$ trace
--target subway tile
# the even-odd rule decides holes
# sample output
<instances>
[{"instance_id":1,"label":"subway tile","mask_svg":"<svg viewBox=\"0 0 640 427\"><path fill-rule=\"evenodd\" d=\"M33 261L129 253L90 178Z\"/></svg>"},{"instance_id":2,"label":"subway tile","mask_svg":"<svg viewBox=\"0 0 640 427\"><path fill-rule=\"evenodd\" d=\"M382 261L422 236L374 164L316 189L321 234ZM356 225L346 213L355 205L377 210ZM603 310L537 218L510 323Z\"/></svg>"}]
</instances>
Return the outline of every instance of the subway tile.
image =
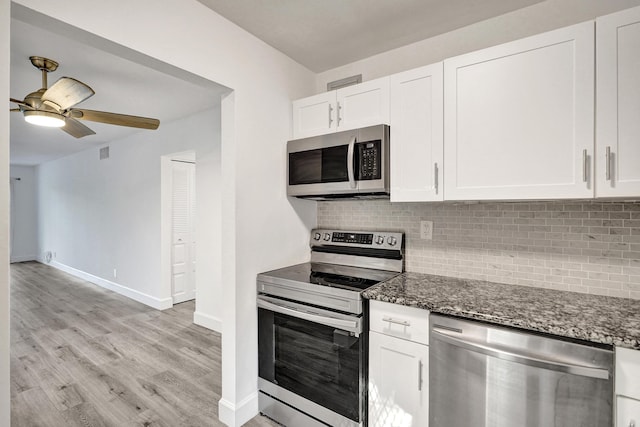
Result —
<instances>
[{"instance_id":1,"label":"subway tile","mask_svg":"<svg viewBox=\"0 0 640 427\"><path fill-rule=\"evenodd\" d=\"M443 203L391 203L387 201L348 202L318 202L318 226L374 230L387 228L406 232L406 270L494 281L504 283L597 293L640 299L640 202L514 202L465 204ZM421 240L419 234L419 220L434 220L434 237L432 241ZM639 288L632 290L621 286L630 284Z\"/></svg>"}]
</instances>

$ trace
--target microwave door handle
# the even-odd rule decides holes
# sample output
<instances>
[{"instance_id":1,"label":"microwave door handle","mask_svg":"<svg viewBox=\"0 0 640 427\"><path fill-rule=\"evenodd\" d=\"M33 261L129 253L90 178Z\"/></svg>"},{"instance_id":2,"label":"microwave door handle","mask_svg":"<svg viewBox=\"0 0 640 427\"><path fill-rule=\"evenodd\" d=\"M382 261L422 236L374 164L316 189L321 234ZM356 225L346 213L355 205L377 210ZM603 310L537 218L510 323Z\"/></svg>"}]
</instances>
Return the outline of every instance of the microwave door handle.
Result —
<instances>
[{"instance_id":1,"label":"microwave door handle","mask_svg":"<svg viewBox=\"0 0 640 427\"><path fill-rule=\"evenodd\" d=\"M350 188L355 189L356 187L356 183L354 175L354 151L356 140L356 136L353 136L348 146L347 159L347 171Z\"/></svg>"}]
</instances>

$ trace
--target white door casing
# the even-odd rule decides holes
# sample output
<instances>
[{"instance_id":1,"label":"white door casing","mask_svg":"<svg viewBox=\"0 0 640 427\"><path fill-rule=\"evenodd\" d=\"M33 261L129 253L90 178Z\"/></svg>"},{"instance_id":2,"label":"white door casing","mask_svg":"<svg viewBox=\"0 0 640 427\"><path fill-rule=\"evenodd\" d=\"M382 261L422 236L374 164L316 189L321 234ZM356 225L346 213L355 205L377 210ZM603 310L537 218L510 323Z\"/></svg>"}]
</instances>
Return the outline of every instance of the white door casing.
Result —
<instances>
[{"instance_id":1,"label":"white door casing","mask_svg":"<svg viewBox=\"0 0 640 427\"><path fill-rule=\"evenodd\" d=\"M173 304L195 299L195 253L196 247L194 227L195 223L195 163L181 161L171 161L172 192L172 231L171 260L172 270L171 275Z\"/></svg>"}]
</instances>

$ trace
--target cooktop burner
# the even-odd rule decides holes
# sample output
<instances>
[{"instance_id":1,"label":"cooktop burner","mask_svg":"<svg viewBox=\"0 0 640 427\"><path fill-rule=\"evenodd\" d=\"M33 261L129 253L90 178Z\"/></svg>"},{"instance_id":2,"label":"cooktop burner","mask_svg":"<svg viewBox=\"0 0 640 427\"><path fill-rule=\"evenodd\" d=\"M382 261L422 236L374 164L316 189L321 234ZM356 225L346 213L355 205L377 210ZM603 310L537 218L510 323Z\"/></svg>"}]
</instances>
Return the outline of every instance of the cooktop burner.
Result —
<instances>
[{"instance_id":1,"label":"cooktop burner","mask_svg":"<svg viewBox=\"0 0 640 427\"><path fill-rule=\"evenodd\" d=\"M378 283L378 280L369 279L358 277L312 271L309 278L309 282L314 284L333 287L338 287L348 289L355 289L362 291Z\"/></svg>"}]
</instances>

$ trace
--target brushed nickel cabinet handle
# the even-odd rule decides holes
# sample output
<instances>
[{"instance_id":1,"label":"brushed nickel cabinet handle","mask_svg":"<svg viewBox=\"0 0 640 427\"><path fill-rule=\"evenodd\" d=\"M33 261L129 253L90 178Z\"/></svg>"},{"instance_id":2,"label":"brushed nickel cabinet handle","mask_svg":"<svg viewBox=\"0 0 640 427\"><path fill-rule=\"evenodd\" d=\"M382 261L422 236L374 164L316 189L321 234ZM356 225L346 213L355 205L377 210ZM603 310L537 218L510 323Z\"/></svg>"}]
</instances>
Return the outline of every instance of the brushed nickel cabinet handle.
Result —
<instances>
[{"instance_id":1,"label":"brushed nickel cabinet handle","mask_svg":"<svg viewBox=\"0 0 640 427\"><path fill-rule=\"evenodd\" d=\"M587 149L583 149L583 182L587 182L588 176L587 178L588 160Z\"/></svg>"},{"instance_id":2,"label":"brushed nickel cabinet handle","mask_svg":"<svg viewBox=\"0 0 640 427\"><path fill-rule=\"evenodd\" d=\"M337 102L337 126L340 126L340 123L342 119L341 114L341 110L342 108L339 102Z\"/></svg>"},{"instance_id":3,"label":"brushed nickel cabinet handle","mask_svg":"<svg viewBox=\"0 0 640 427\"><path fill-rule=\"evenodd\" d=\"M419 360L418 363L418 391L422 391L423 375L422 373L423 369L423 364L421 360Z\"/></svg>"},{"instance_id":4,"label":"brushed nickel cabinet handle","mask_svg":"<svg viewBox=\"0 0 640 427\"><path fill-rule=\"evenodd\" d=\"M389 317L383 317L382 321L405 326L410 326L410 322L408 321L400 320Z\"/></svg>"},{"instance_id":5,"label":"brushed nickel cabinet handle","mask_svg":"<svg viewBox=\"0 0 640 427\"><path fill-rule=\"evenodd\" d=\"M434 182L435 194L438 194L438 162L434 163Z\"/></svg>"},{"instance_id":6,"label":"brushed nickel cabinet handle","mask_svg":"<svg viewBox=\"0 0 640 427\"><path fill-rule=\"evenodd\" d=\"M606 147L605 160L606 180L609 181L611 180L611 148L612 147L608 146Z\"/></svg>"},{"instance_id":7,"label":"brushed nickel cabinet handle","mask_svg":"<svg viewBox=\"0 0 640 427\"><path fill-rule=\"evenodd\" d=\"M328 107L329 107L328 110L329 124L329 128L331 128L331 126L334 120L333 120L332 116L333 108L331 104L329 104Z\"/></svg>"}]
</instances>

